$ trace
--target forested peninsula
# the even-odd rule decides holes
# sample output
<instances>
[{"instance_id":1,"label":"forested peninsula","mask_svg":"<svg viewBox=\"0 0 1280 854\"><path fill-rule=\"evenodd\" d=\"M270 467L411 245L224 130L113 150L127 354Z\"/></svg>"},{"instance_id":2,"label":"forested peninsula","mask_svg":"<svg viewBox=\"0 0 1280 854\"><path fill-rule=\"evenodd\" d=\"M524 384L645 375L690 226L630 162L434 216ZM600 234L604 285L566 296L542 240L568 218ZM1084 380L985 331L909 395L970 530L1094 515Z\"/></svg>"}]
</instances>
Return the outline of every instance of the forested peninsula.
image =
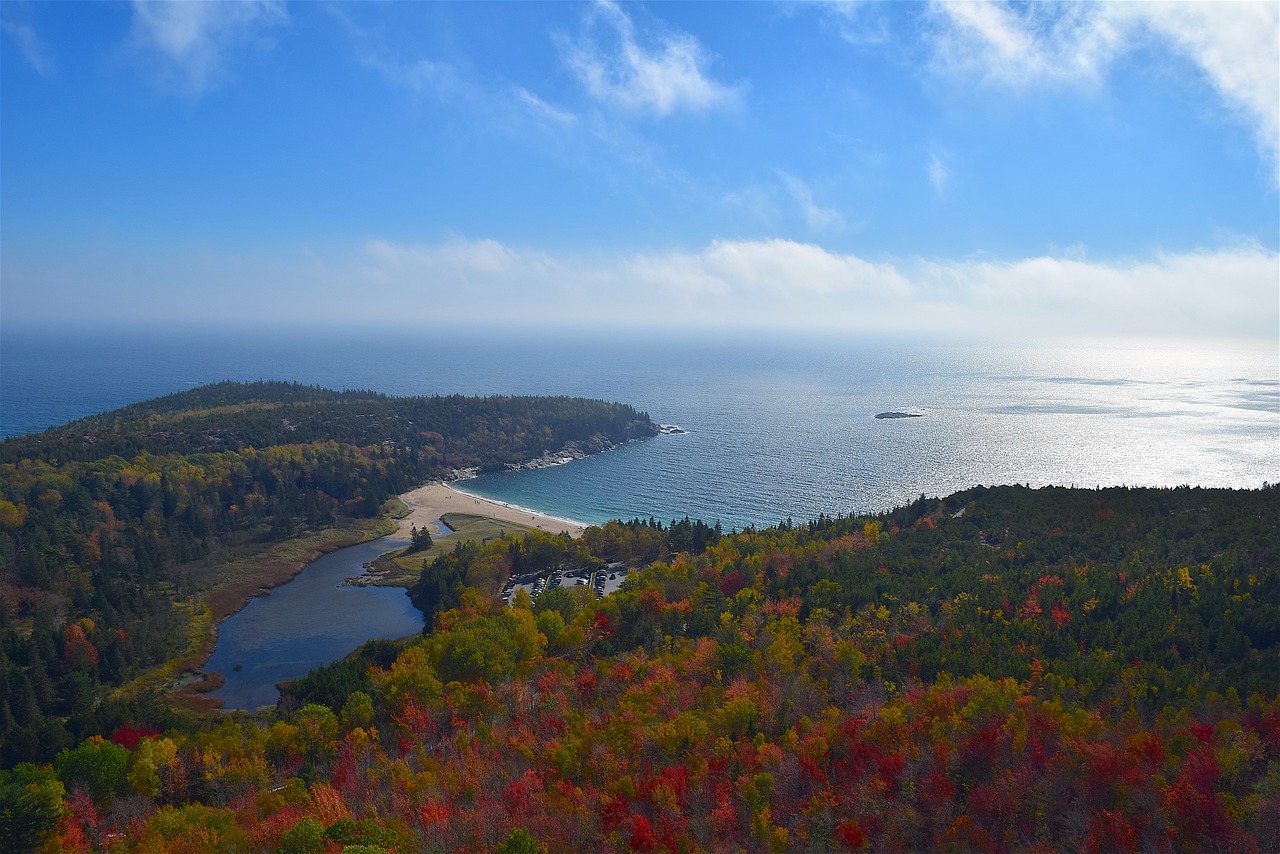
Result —
<instances>
[{"instance_id":1,"label":"forested peninsula","mask_svg":"<svg viewBox=\"0 0 1280 854\"><path fill-rule=\"evenodd\" d=\"M289 576L312 554L391 531L379 516L388 500L423 482L523 464L552 452L587 453L657 433L657 424L627 405L565 397L393 397L366 391L331 391L295 383L225 383L196 388L0 443L0 762L44 761L86 737L165 712L153 694L118 690L139 674L182 656L208 627L243 603L246 592Z\"/></svg>"},{"instance_id":2,"label":"forested peninsula","mask_svg":"<svg viewBox=\"0 0 1280 854\"><path fill-rule=\"evenodd\" d=\"M535 531L424 558L414 597L429 619L420 639L376 643L287 687L274 712L207 716L105 692L137 636L163 641L185 625L174 605L195 594L182 556L145 543L200 544L289 535L281 528L372 515L406 470L418 477L466 466L504 464L520 453L450 457L419 411L447 405L285 387L297 400L269 404L240 386L197 391L202 407L162 401L5 445L4 770L0 770L0 849L336 852L664 850L1280 851L1280 490L979 487L871 516L825 517L733 532L695 520L630 519L588 528L578 539ZM263 480L266 471L327 473L342 497L323 490L316 517L270 509L283 481ZM597 413L618 441L651 429L647 417L623 406L529 398L517 406ZM212 517L189 511L181 465L206 471ZM249 432L211 424L243 418L303 443L252 447ZM513 578L556 580L534 599L521 591L504 600ZM495 414L457 423L511 437ZM319 413L331 407L347 439L326 436ZM210 530L184 539L163 526L186 531L188 518L205 518ZM626 578L607 596L592 586L604 573ZM453 402L493 414L505 399ZM582 436L552 429L546 448ZM97 444L118 449L101 459L87 451Z\"/></svg>"}]
</instances>

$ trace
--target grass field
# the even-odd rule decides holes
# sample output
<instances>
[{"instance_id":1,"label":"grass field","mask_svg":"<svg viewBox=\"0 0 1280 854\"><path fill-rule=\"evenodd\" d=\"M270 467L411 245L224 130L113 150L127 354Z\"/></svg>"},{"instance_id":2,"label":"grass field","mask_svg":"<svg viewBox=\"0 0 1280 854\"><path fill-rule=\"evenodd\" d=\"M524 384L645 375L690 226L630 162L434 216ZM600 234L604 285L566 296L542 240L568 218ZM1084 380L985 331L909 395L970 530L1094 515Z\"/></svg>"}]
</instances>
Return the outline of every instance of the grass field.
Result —
<instances>
[{"instance_id":1,"label":"grass field","mask_svg":"<svg viewBox=\"0 0 1280 854\"><path fill-rule=\"evenodd\" d=\"M419 576L424 560L429 562L440 555L452 551L459 543L472 542L486 543L506 536L521 535L534 529L523 524L501 521L482 515L462 513L446 513L441 520L451 529L450 533L433 537L433 545L428 550L412 551L408 548L389 553L375 562L376 569L382 573L376 582L378 586L411 586Z\"/></svg>"}]
</instances>

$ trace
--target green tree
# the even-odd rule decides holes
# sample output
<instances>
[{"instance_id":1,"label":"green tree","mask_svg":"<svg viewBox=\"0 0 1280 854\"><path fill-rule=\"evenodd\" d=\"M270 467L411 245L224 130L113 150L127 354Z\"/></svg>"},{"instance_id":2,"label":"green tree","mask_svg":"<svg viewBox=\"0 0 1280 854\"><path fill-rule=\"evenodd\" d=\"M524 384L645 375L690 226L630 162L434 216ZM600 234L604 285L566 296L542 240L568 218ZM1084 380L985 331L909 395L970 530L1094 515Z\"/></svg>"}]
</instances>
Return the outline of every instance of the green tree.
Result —
<instances>
[{"instance_id":1,"label":"green tree","mask_svg":"<svg viewBox=\"0 0 1280 854\"><path fill-rule=\"evenodd\" d=\"M433 544L433 540L429 530L424 526L421 530L414 526L411 530L411 551L424 551L430 549Z\"/></svg>"},{"instance_id":2,"label":"green tree","mask_svg":"<svg viewBox=\"0 0 1280 854\"><path fill-rule=\"evenodd\" d=\"M369 694L363 691L356 691L349 696L343 706L340 717L341 729L345 732L358 727L366 729L373 725L375 713L373 702Z\"/></svg>"},{"instance_id":3,"label":"green tree","mask_svg":"<svg viewBox=\"0 0 1280 854\"><path fill-rule=\"evenodd\" d=\"M58 775L69 791L79 785L86 788L95 801L102 803L122 787L125 782L130 756L127 748L93 735L75 749L65 749L56 756L55 765Z\"/></svg>"},{"instance_id":4,"label":"green tree","mask_svg":"<svg viewBox=\"0 0 1280 854\"><path fill-rule=\"evenodd\" d=\"M314 818L309 817L300 821L292 828L284 833L277 848L278 854L311 854L322 851L326 847L325 828L319 821Z\"/></svg>"},{"instance_id":5,"label":"green tree","mask_svg":"<svg viewBox=\"0 0 1280 854\"><path fill-rule=\"evenodd\" d=\"M448 631L437 634L427 641L427 646L434 654L438 671L444 681L472 681L483 679L491 683L497 683L524 671L545 650L547 639L539 630L532 613L519 608L503 608L500 613L480 615L453 623Z\"/></svg>"},{"instance_id":6,"label":"green tree","mask_svg":"<svg viewBox=\"0 0 1280 854\"><path fill-rule=\"evenodd\" d=\"M18 852L34 850L55 831L62 815L65 789L50 767L41 768L29 763L22 763L9 770L0 770L0 850Z\"/></svg>"},{"instance_id":7,"label":"green tree","mask_svg":"<svg viewBox=\"0 0 1280 854\"><path fill-rule=\"evenodd\" d=\"M294 725L298 728L298 735L303 756L312 767L319 766L331 759L335 750L334 742L337 738L339 723L332 710L325 706L317 704L308 704L298 711L293 720Z\"/></svg>"},{"instance_id":8,"label":"green tree","mask_svg":"<svg viewBox=\"0 0 1280 854\"><path fill-rule=\"evenodd\" d=\"M497 854L540 854L545 848L524 828L515 828L496 850Z\"/></svg>"}]
</instances>

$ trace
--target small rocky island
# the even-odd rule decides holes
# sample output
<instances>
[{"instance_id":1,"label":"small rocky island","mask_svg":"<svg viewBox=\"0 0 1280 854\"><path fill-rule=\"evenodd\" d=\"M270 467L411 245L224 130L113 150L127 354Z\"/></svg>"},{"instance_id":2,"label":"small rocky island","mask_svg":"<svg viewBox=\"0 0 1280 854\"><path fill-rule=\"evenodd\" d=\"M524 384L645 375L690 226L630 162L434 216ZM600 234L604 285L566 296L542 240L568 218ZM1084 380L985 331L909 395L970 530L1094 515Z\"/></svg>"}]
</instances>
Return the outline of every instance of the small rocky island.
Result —
<instances>
[{"instance_id":1,"label":"small rocky island","mask_svg":"<svg viewBox=\"0 0 1280 854\"><path fill-rule=\"evenodd\" d=\"M923 417L923 413L911 413L896 411L877 413L873 418L880 419L889 419L914 418Z\"/></svg>"}]
</instances>

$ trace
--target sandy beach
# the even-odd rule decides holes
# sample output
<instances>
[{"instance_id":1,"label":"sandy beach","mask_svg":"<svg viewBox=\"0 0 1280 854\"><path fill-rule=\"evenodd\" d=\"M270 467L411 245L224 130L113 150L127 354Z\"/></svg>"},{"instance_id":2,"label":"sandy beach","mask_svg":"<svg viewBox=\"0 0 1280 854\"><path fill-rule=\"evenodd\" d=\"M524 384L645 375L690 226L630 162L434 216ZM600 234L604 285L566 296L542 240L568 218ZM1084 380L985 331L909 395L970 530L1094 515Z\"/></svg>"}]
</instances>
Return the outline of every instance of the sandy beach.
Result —
<instances>
[{"instance_id":1,"label":"sandy beach","mask_svg":"<svg viewBox=\"0 0 1280 854\"><path fill-rule=\"evenodd\" d=\"M465 494L443 483L432 483L399 496L410 509L409 515L399 521L397 535L407 539L413 527L426 527L434 533L436 529L434 525L444 513L469 513L524 525L553 533L567 532L572 536L579 536L586 527L572 522L512 507L493 501Z\"/></svg>"}]
</instances>

